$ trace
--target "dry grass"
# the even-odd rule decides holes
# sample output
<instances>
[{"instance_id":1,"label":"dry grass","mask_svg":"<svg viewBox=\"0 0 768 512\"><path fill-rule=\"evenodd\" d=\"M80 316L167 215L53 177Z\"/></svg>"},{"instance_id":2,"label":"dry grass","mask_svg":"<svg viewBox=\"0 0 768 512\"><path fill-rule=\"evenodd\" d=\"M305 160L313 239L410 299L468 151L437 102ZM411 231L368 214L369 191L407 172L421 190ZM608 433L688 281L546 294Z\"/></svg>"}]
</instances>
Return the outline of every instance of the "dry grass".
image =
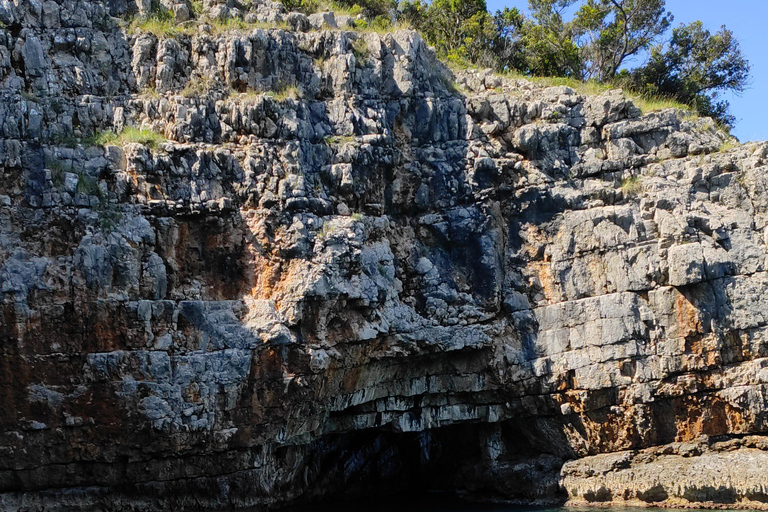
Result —
<instances>
[{"instance_id":1,"label":"dry grass","mask_svg":"<svg viewBox=\"0 0 768 512\"><path fill-rule=\"evenodd\" d=\"M283 85L272 91L267 91L265 94L281 102L290 99L296 100L301 99L302 96L298 88L294 85Z\"/></svg>"},{"instance_id":2,"label":"dry grass","mask_svg":"<svg viewBox=\"0 0 768 512\"><path fill-rule=\"evenodd\" d=\"M328 136L325 140L326 144L331 145L352 143L357 141L357 138L354 136Z\"/></svg>"},{"instance_id":3,"label":"dry grass","mask_svg":"<svg viewBox=\"0 0 768 512\"><path fill-rule=\"evenodd\" d=\"M644 190L644 186L639 176L633 176L626 178L622 181L621 188L622 192L627 196L635 196L641 194Z\"/></svg>"},{"instance_id":4,"label":"dry grass","mask_svg":"<svg viewBox=\"0 0 768 512\"><path fill-rule=\"evenodd\" d=\"M133 34L144 33L152 34L156 37L161 38L175 37L181 35L194 33L194 29L177 25L173 19L164 19L154 16L148 17L138 17L129 25L129 33Z\"/></svg>"},{"instance_id":5,"label":"dry grass","mask_svg":"<svg viewBox=\"0 0 768 512\"><path fill-rule=\"evenodd\" d=\"M244 92L240 92L232 88L229 93L229 99L233 99L237 101L237 103L244 104L253 104L257 102L263 95L256 91L252 90L248 90Z\"/></svg>"},{"instance_id":6,"label":"dry grass","mask_svg":"<svg viewBox=\"0 0 768 512\"><path fill-rule=\"evenodd\" d=\"M240 18L231 18L224 20L211 20L207 22L212 28L213 34L223 34L235 32L251 31L255 29L274 30L290 30L290 26L286 23L263 23L261 22L249 23Z\"/></svg>"},{"instance_id":7,"label":"dry grass","mask_svg":"<svg viewBox=\"0 0 768 512\"><path fill-rule=\"evenodd\" d=\"M683 104L667 98L659 97L648 97L626 93L626 96L645 114L672 108L685 111L693 115L693 111L690 106Z\"/></svg>"},{"instance_id":8,"label":"dry grass","mask_svg":"<svg viewBox=\"0 0 768 512\"><path fill-rule=\"evenodd\" d=\"M743 146L735 137L730 137L729 139L722 143L718 150L720 152L726 152L737 148Z\"/></svg>"},{"instance_id":9,"label":"dry grass","mask_svg":"<svg viewBox=\"0 0 768 512\"><path fill-rule=\"evenodd\" d=\"M358 38L350 42L352 51L356 58L359 63L363 63L370 55L370 50L368 46L368 42L362 37L356 37Z\"/></svg>"},{"instance_id":10,"label":"dry grass","mask_svg":"<svg viewBox=\"0 0 768 512\"><path fill-rule=\"evenodd\" d=\"M209 75L204 75L198 76L191 77L186 86L180 93L183 96L187 98L197 98L207 96L214 88L215 82Z\"/></svg>"},{"instance_id":11,"label":"dry grass","mask_svg":"<svg viewBox=\"0 0 768 512\"><path fill-rule=\"evenodd\" d=\"M582 81L574 78L562 77L539 77L529 76L516 72L504 72L496 74L502 78L515 79L522 79L548 87L561 86L570 87L580 94L587 96L598 95L607 91L620 88L613 84L606 84L593 81ZM629 99L645 114L672 108L681 110L690 113L694 118L695 116L690 106L681 103L665 97L652 97L635 94L624 90L625 96Z\"/></svg>"}]
</instances>

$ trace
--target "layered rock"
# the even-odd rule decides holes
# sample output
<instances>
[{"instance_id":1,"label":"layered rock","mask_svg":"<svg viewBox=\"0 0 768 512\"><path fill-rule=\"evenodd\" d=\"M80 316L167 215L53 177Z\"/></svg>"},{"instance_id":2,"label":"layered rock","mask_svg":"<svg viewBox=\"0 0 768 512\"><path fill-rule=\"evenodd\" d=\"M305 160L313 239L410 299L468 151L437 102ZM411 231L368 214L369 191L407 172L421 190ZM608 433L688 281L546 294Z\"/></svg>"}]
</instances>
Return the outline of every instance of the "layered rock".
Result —
<instances>
[{"instance_id":1,"label":"layered rock","mask_svg":"<svg viewBox=\"0 0 768 512\"><path fill-rule=\"evenodd\" d=\"M661 455L626 455L626 451L717 437L766 432L766 233L768 144L724 147L729 138L710 121L672 110L644 114L618 90L590 96L574 90L476 72L450 73L414 31L385 34L348 30L349 20L328 13L308 18L271 2L203 2L204 16L162 36L126 29L128 18L153 6L64 0L0 2L0 73L3 101L0 105L0 284L3 295L0 337L0 503L5 509L87 507L98 509L273 507L317 499L404 488L459 488L526 501L591 500L632 500L649 490L626 487L626 482L660 464L691 476L685 487L663 489L676 503L714 501L686 491L711 486L714 473L696 469L723 460L745 466L762 457L757 441L734 452L703 450L693 465ZM746 469L719 483L731 493L730 507L765 504ZM142 136L100 146L99 132L143 128ZM171 2L167 7L178 15L193 6ZM239 23L215 21L241 15Z\"/></svg>"}]
</instances>

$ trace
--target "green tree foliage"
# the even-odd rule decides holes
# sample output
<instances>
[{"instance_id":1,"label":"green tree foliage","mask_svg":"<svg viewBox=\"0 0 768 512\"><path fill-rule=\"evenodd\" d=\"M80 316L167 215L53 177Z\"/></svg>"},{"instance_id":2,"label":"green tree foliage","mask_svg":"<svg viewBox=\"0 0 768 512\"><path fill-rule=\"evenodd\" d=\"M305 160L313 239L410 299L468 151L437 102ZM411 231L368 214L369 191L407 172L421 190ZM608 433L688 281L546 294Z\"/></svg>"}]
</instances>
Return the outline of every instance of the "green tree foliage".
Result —
<instances>
[{"instance_id":1,"label":"green tree foliage","mask_svg":"<svg viewBox=\"0 0 768 512\"><path fill-rule=\"evenodd\" d=\"M486 0L399 0L354 0L283 0L286 7L310 12L317 9L338 6L356 10L368 18L361 23L386 28L394 18L417 29L442 57L454 61L536 76L560 76L616 84L643 95L666 98L690 105L700 114L714 117L725 125L732 125L734 118L728 113L729 103L720 99L724 91L743 91L748 82L750 68L733 33L724 28L713 35L699 22L673 29L669 40L659 44L668 32L673 18L666 9L665 0L528 0L530 14L526 15L516 8L507 8L492 15L487 10ZM644 65L631 69L627 64L640 57L648 59Z\"/></svg>"},{"instance_id":2,"label":"green tree foliage","mask_svg":"<svg viewBox=\"0 0 768 512\"><path fill-rule=\"evenodd\" d=\"M714 35L705 29L701 21L683 25L673 30L671 39L667 45L654 47L647 64L631 72L624 73L622 79L630 88L649 94L670 97L695 108L700 115L710 116L729 126L733 126L734 118L728 113L729 103L718 99L723 91L743 92L749 81L750 65L741 52L740 45L732 32L723 27Z\"/></svg>"},{"instance_id":3,"label":"green tree foliage","mask_svg":"<svg viewBox=\"0 0 768 512\"><path fill-rule=\"evenodd\" d=\"M324 8L334 8L339 7L347 9L357 9L368 18L374 19L380 16L391 19L397 8L397 0L332 0L327 1L317 0L281 0L284 6L290 11L298 11L310 14Z\"/></svg>"},{"instance_id":4,"label":"green tree foliage","mask_svg":"<svg viewBox=\"0 0 768 512\"><path fill-rule=\"evenodd\" d=\"M360 8L365 16L372 19L379 17L383 17L391 19L397 8L398 3L397 0L336 0L336 3L341 6L347 8Z\"/></svg>"},{"instance_id":5,"label":"green tree foliage","mask_svg":"<svg viewBox=\"0 0 768 512\"><path fill-rule=\"evenodd\" d=\"M585 77L605 81L612 79L627 59L650 47L669 27L674 17L665 10L665 0L586 0L579 9L573 21L580 38L583 58L585 62Z\"/></svg>"},{"instance_id":6,"label":"green tree foliage","mask_svg":"<svg viewBox=\"0 0 768 512\"><path fill-rule=\"evenodd\" d=\"M523 70L527 68L523 54L525 50L525 43L522 36L522 31L525 21L524 15L516 8L506 8L502 11L497 11L494 17L495 29L497 34L495 40L494 55L497 60L496 67L507 68L517 70Z\"/></svg>"},{"instance_id":7,"label":"green tree foliage","mask_svg":"<svg viewBox=\"0 0 768 512\"><path fill-rule=\"evenodd\" d=\"M532 16L523 22L519 30L522 49L521 61L522 65L519 70L531 75L581 77L582 65L579 49L576 43L573 23L566 23L563 18L564 11L573 4L576 0L529 0L529 6Z\"/></svg>"},{"instance_id":8,"label":"green tree foliage","mask_svg":"<svg viewBox=\"0 0 768 512\"><path fill-rule=\"evenodd\" d=\"M434 45L439 53L451 59L468 61L479 65L490 66L495 65L494 45L499 36L494 18L488 13L485 0L433 0L430 4L423 0L408 0L401 5L401 17L423 33L429 42Z\"/></svg>"}]
</instances>

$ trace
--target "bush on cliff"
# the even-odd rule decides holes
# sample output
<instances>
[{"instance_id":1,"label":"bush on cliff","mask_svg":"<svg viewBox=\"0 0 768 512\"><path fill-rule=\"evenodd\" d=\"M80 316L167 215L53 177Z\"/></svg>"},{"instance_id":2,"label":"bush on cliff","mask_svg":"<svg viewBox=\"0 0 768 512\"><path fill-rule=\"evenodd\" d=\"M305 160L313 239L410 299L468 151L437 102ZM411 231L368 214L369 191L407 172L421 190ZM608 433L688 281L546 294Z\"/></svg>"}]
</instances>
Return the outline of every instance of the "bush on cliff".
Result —
<instances>
[{"instance_id":1,"label":"bush on cliff","mask_svg":"<svg viewBox=\"0 0 768 512\"><path fill-rule=\"evenodd\" d=\"M725 126L732 126L734 119L728 112L729 103L718 99L724 91L743 91L748 82L750 68L733 33L724 27L713 35L699 22L675 28L668 40L664 41L674 18L665 8L665 0L529 0L529 15L515 8L489 13L485 0L402 0L395 15L421 32L443 57L455 62L491 67L501 71L519 72L528 76L568 77L625 87L632 92L650 98L666 98L688 105L699 114L713 117ZM633 69L626 66L630 61L647 55L647 63ZM379 1L384 11L391 7L389 1ZM565 19L568 12L574 12L570 19Z\"/></svg>"}]
</instances>

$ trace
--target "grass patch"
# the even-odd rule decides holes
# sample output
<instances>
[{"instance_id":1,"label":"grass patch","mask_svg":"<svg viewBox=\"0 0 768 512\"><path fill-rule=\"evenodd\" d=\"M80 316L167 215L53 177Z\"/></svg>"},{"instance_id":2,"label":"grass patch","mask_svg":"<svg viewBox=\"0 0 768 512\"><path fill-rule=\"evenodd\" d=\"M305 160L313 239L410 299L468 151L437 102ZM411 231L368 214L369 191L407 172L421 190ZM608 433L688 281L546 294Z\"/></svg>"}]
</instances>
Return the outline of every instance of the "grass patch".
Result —
<instances>
[{"instance_id":1,"label":"grass patch","mask_svg":"<svg viewBox=\"0 0 768 512\"><path fill-rule=\"evenodd\" d=\"M101 230L108 233L113 231L115 229L122 219L122 213L118 208L113 205L106 205L98 211L99 219L98 223Z\"/></svg>"},{"instance_id":2,"label":"grass patch","mask_svg":"<svg viewBox=\"0 0 768 512\"><path fill-rule=\"evenodd\" d=\"M191 13L194 18L198 18L202 15L204 11L203 2L202 0L191 0L190 3L191 9Z\"/></svg>"},{"instance_id":3,"label":"grass patch","mask_svg":"<svg viewBox=\"0 0 768 512\"><path fill-rule=\"evenodd\" d=\"M147 87L141 91L141 95L146 98L153 99L161 98L162 96L156 89L155 87Z\"/></svg>"},{"instance_id":4,"label":"grass patch","mask_svg":"<svg viewBox=\"0 0 768 512\"><path fill-rule=\"evenodd\" d=\"M152 16L148 17L141 17L137 18L130 24L129 31L132 35L139 32L152 34L159 38L173 37L185 33L190 33L190 30L177 26L173 19L167 20Z\"/></svg>"},{"instance_id":5,"label":"grass patch","mask_svg":"<svg viewBox=\"0 0 768 512\"><path fill-rule=\"evenodd\" d=\"M50 138L50 143L54 145L64 147L71 148L75 148L81 141L81 139L71 134L67 135L61 134L57 134Z\"/></svg>"},{"instance_id":6,"label":"grass patch","mask_svg":"<svg viewBox=\"0 0 768 512\"><path fill-rule=\"evenodd\" d=\"M77 193L90 196L94 196L102 198L102 193L97 181L93 178L81 172L78 172Z\"/></svg>"},{"instance_id":7,"label":"grass patch","mask_svg":"<svg viewBox=\"0 0 768 512\"><path fill-rule=\"evenodd\" d=\"M627 196L635 196L641 194L644 190L644 186L639 176L632 176L622 180L621 187L622 192Z\"/></svg>"},{"instance_id":8,"label":"grass patch","mask_svg":"<svg viewBox=\"0 0 768 512\"><path fill-rule=\"evenodd\" d=\"M385 35L398 30L408 30L413 29L408 23L398 22L393 23L390 19L380 16L370 21L363 19L355 20L355 31L367 33L376 33L380 35Z\"/></svg>"},{"instance_id":9,"label":"grass patch","mask_svg":"<svg viewBox=\"0 0 768 512\"><path fill-rule=\"evenodd\" d=\"M60 161L56 160L47 163L46 167L50 170L51 174L51 178L54 186L58 188L63 187L65 180L65 170L63 165Z\"/></svg>"},{"instance_id":10,"label":"grass patch","mask_svg":"<svg viewBox=\"0 0 768 512\"><path fill-rule=\"evenodd\" d=\"M242 92L238 91L234 89L230 89L229 93L229 97L234 99L236 98L237 102L241 104L253 104L257 102L263 95L257 92L258 91L249 90Z\"/></svg>"},{"instance_id":11,"label":"grass patch","mask_svg":"<svg viewBox=\"0 0 768 512\"><path fill-rule=\"evenodd\" d=\"M358 63L364 63L371 53L369 48L368 43L363 37L358 37L354 40L350 42L351 50L355 56Z\"/></svg>"},{"instance_id":12,"label":"grass patch","mask_svg":"<svg viewBox=\"0 0 768 512\"><path fill-rule=\"evenodd\" d=\"M730 137L729 139L722 143L718 149L719 152L726 152L742 146L742 145L736 138Z\"/></svg>"},{"instance_id":13,"label":"grass patch","mask_svg":"<svg viewBox=\"0 0 768 512\"><path fill-rule=\"evenodd\" d=\"M546 77L528 76L518 72L497 72L496 75L502 78L519 80L521 79L548 87L565 86L575 90L579 94L586 96L595 96L614 89L622 89L626 97L630 100L645 114L672 108L685 111L695 116L690 106L665 97L638 95L624 89L618 84L600 83L592 80L588 81L582 81L574 78L564 77ZM468 63L449 60L449 65L454 69L466 70L474 67Z\"/></svg>"},{"instance_id":14,"label":"grass patch","mask_svg":"<svg viewBox=\"0 0 768 512\"><path fill-rule=\"evenodd\" d=\"M613 88L610 85L602 84L595 81L581 81L573 78L563 77L531 77L526 79L535 83L541 84L547 87L553 87L564 86L573 89L580 94L586 96L598 95Z\"/></svg>"},{"instance_id":15,"label":"grass patch","mask_svg":"<svg viewBox=\"0 0 768 512\"><path fill-rule=\"evenodd\" d=\"M330 136L325 139L326 144L330 145L352 143L356 141L356 137L352 136Z\"/></svg>"},{"instance_id":16,"label":"grass patch","mask_svg":"<svg viewBox=\"0 0 768 512\"><path fill-rule=\"evenodd\" d=\"M186 86L180 93L183 96L187 98L196 98L208 95L214 88L214 81L209 75L202 75L204 76L191 77Z\"/></svg>"},{"instance_id":17,"label":"grass patch","mask_svg":"<svg viewBox=\"0 0 768 512\"><path fill-rule=\"evenodd\" d=\"M225 20L208 20L207 22L212 28L214 34L223 34L235 32L251 31L255 29L274 30L276 29L288 31L292 28L286 22L276 23L269 23L259 22L249 23L240 18L230 18Z\"/></svg>"},{"instance_id":18,"label":"grass patch","mask_svg":"<svg viewBox=\"0 0 768 512\"><path fill-rule=\"evenodd\" d=\"M136 17L130 24L128 29L130 33L136 33L140 31L144 33L150 33L159 38L177 35L185 31L182 27L176 25L174 13L156 0L153 0L150 14Z\"/></svg>"},{"instance_id":19,"label":"grass patch","mask_svg":"<svg viewBox=\"0 0 768 512\"><path fill-rule=\"evenodd\" d=\"M126 127L123 131L118 134L111 131L107 131L98 133L89 138L87 142L91 145L99 146L114 145L122 146L132 143L136 143L144 145L154 149L160 144L167 140L163 135L148 129L139 129L131 127Z\"/></svg>"},{"instance_id":20,"label":"grass patch","mask_svg":"<svg viewBox=\"0 0 768 512\"><path fill-rule=\"evenodd\" d=\"M126 127L117 137L116 143L117 142L122 145L133 143L137 143L154 148L160 144L166 142L167 140L162 134L146 129L139 129L131 127Z\"/></svg>"},{"instance_id":21,"label":"grass patch","mask_svg":"<svg viewBox=\"0 0 768 512\"><path fill-rule=\"evenodd\" d=\"M640 95L635 95L630 93L626 93L627 97L641 110L643 114L646 114L672 108L681 110L692 113L693 112L690 106L686 105L670 99L662 97L648 97Z\"/></svg>"},{"instance_id":22,"label":"grass patch","mask_svg":"<svg viewBox=\"0 0 768 512\"><path fill-rule=\"evenodd\" d=\"M294 85L286 85L288 84L279 86L276 90L268 91L264 94L281 102L290 99L296 100L301 99L301 94L298 88Z\"/></svg>"}]
</instances>

